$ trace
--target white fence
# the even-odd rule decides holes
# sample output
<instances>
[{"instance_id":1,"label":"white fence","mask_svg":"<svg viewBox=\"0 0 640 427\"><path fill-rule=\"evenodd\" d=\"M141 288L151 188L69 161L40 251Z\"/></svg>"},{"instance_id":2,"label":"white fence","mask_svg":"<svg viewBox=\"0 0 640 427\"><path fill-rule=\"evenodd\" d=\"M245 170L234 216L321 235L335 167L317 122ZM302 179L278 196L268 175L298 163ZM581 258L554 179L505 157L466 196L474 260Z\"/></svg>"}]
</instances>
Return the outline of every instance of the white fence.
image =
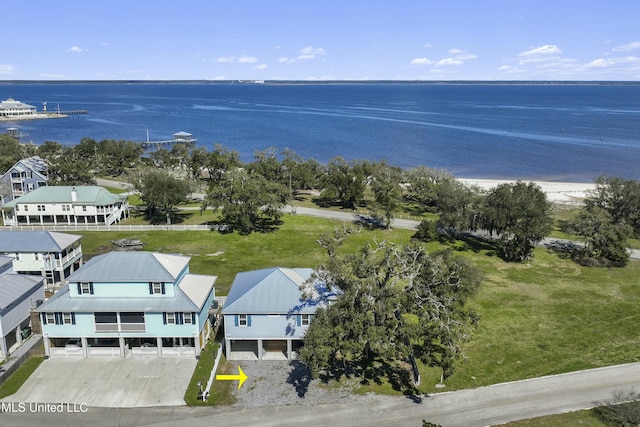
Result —
<instances>
[{"instance_id":1,"label":"white fence","mask_svg":"<svg viewBox=\"0 0 640 427\"><path fill-rule=\"evenodd\" d=\"M183 224L167 225L127 225L116 224L108 226L100 225L17 225L1 227L0 231L56 231L60 232L71 231L207 231L214 230L216 226L206 225L187 225Z\"/></svg>"}]
</instances>

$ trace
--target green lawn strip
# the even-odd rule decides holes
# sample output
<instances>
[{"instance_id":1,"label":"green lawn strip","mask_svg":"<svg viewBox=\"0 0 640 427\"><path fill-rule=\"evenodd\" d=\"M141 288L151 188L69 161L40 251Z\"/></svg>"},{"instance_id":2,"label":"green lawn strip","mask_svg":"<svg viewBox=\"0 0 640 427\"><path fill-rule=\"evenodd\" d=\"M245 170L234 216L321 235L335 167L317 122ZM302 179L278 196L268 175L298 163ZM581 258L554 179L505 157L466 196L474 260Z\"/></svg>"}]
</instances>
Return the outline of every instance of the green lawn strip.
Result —
<instances>
[{"instance_id":1,"label":"green lawn strip","mask_svg":"<svg viewBox=\"0 0 640 427\"><path fill-rule=\"evenodd\" d=\"M608 425L599 420L592 410L582 410L563 414L552 415L511 422L500 425L504 427L557 427L572 426L595 427L603 427Z\"/></svg>"},{"instance_id":2,"label":"green lawn strip","mask_svg":"<svg viewBox=\"0 0 640 427\"><path fill-rule=\"evenodd\" d=\"M203 391L205 389L215 362L215 359L219 344L213 341L209 341L201 353L200 358L194 372L184 397L186 404L192 406L226 405L234 403L235 399L231 392L231 387L236 383L228 381L214 381L210 390L210 394L207 401L198 400L198 393L200 389L196 383L201 382ZM223 355L218 366L217 373L231 373L232 369L232 365L227 362Z\"/></svg>"},{"instance_id":3,"label":"green lawn strip","mask_svg":"<svg viewBox=\"0 0 640 427\"><path fill-rule=\"evenodd\" d=\"M0 399L12 395L17 392L24 383L44 360L44 357L30 357L0 386Z\"/></svg>"}]
</instances>

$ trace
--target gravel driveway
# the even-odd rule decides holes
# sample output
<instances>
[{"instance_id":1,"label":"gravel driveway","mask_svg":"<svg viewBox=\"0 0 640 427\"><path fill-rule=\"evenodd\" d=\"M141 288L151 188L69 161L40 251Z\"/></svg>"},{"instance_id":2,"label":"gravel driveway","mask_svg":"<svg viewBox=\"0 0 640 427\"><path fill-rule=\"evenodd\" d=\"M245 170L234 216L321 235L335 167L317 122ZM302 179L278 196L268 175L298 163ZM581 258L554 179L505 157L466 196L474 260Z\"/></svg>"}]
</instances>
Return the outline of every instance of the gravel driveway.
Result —
<instances>
[{"instance_id":1,"label":"gravel driveway","mask_svg":"<svg viewBox=\"0 0 640 427\"><path fill-rule=\"evenodd\" d=\"M370 400L373 396L365 395L356 395L351 393L351 387L347 385L338 386L325 384L318 380L309 381L309 371L299 361L245 361L237 362L249 377L240 390L234 390L234 394L237 399L235 406L248 407L282 406L301 405L313 405L337 403L344 403Z\"/></svg>"}]
</instances>

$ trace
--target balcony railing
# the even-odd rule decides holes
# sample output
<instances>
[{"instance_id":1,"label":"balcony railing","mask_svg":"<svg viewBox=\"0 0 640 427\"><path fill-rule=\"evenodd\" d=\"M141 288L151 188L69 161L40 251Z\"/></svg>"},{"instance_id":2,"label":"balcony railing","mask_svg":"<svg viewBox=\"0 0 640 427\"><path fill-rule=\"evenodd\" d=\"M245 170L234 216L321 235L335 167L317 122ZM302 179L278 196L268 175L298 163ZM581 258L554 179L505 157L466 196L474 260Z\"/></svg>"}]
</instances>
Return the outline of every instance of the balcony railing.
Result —
<instances>
[{"instance_id":1,"label":"balcony railing","mask_svg":"<svg viewBox=\"0 0 640 427\"><path fill-rule=\"evenodd\" d=\"M144 323L95 323L95 332L146 332L146 327Z\"/></svg>"}]
</instances>

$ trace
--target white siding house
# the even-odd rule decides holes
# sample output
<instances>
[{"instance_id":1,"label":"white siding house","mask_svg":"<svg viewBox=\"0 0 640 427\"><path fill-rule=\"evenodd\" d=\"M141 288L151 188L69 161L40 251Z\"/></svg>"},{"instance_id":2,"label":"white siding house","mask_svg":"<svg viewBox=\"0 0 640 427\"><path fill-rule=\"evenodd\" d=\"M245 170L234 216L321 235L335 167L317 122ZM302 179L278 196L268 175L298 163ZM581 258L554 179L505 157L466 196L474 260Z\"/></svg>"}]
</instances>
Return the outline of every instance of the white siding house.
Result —
<instances>
[{"instance_id":1,"label":"white siding house","mask_svg":"<svg viewBox=\"0 0 640 427\"><path fill-rule=\"evenodd\" d=\"M103 187L95 186L44 186L24 195L1 206L3 220L5 225L9 226L24 225L59 225L110 225L127 217L129 213L126 196L111 193Z\"/></svg>"},{"instance_id":2,"label":"white siding house","mask_svg":"<svg viewBox=\"0 0 640 427\"><path fill-rule=\"evenodd\" d=\"M164 357L175 356L198 357L211 332L209 312L215 297L215 276L196 275L189 272L189 257L146 252L113 252L94 257L67 279L69 283L37 309L41 318L46 356L71 356L86 357L104 355L124 357Z\"/></svg>"},{"instance_id":3,"label":"white siding house","mask_svg":"<svg viewBox=\"0 0 640 427\"><path fill-rule=\"evenodd\" d=\"M297 348L301 345L303 337L317 307L323 305L337 296L319 282L309 283L313 270L298 268L294 269L277 267L238 273L233 283L223 308L226 352L226 360L253 359L292 359ZM311 289L316 298L305 298L303 289Z\"/></svg>"},{"instance_id":4,"label":"white siding house","mask_svg":"<svg viewBox=\"0 0 640 427\"><path fill-rule=\"evenodd\" d=\"M47 184L47 176L48 166L44 160L37 155L32 157L20 160L15 164L0 177L0 186L6 189L6 194L0 194L0 205L2 205Z\"/></svg>"},{"instance_id":5,"label":"white siding house","mask_svg":"<svg viewBox=\"0 0 640 427\"><path fill-rule=\"evenodd\" d=\"M45 277L45 288L51 291L61 287L64 283L65 279L82 265L83 261L82 248L80 244L81 236L72 234L43 231L0 231L0 253L12 258L13 272L19 274L39 275Z\"/></svg>"},{"instance_id":6,"label":"white siding house","mask_svg":"<svg viewBox=\"0 0 640 427\"><path fill-rule=\"evenodd\" d=\"M0 118L22 118L36 115L36 107L16 100L12 98L9 98L5 100L0 102Z\"/></svg>"}]
</instances>

